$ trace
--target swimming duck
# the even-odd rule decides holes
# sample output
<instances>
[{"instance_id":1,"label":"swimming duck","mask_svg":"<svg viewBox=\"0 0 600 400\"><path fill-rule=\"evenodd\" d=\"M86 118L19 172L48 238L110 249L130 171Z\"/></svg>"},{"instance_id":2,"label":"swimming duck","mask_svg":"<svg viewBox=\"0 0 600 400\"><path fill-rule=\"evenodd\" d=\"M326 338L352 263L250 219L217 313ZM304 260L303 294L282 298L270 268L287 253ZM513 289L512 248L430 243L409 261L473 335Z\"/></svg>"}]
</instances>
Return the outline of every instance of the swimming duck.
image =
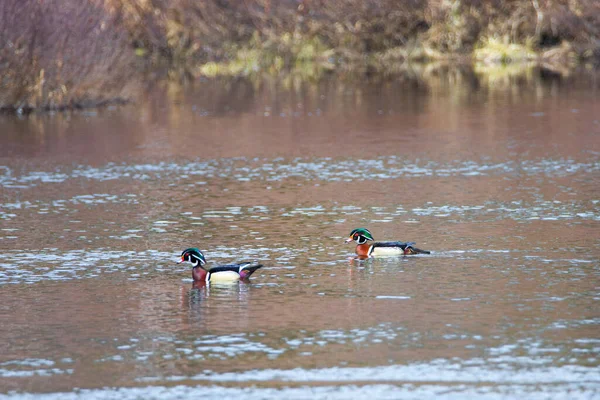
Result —
<instances>
[{"instance_id":1,"label":"swimming duck","mask_svg":"<svg viewBox=\"0 0 600 400\"><path fill-rule=\"evenodd\" d=\"M370 257L402 255L426 254L430 254L430 251L420 249L414 246L416 242L403 242L399 241L379 242L375 241L370 231L364 228L358 228L351 231L349 238L344 241L347 243L354 241L357 243L356 250L356 254L362 257Z\"/></svg>"},{"instance_id":2,"label":"swimming duck","mask_svg":"<svg viewBox=\"0 0 600 400\"><path fill-rule=\"evenodd\" d=\"M195 282L230 282L238 280L244 280L248 278L258 269L262 267L261 264L246 262L234 264L220 265L209 267L205 267L206 261L202 252L196 248L188 248L181 253L181 260L177 263L192 262L192 276Z\"/></svg>"}]
</instances>

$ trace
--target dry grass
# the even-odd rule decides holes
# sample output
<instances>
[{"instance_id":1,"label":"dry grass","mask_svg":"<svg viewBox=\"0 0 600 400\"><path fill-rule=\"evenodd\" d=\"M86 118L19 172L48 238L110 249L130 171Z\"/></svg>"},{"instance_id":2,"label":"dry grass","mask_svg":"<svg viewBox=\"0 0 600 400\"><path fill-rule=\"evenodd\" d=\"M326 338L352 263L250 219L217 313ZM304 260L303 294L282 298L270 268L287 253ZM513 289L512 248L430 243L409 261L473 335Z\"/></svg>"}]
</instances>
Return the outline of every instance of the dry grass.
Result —
<instances>
[{"instance_id":1,"label":"dry grass","mask_svg":"<svg viewBox=\"0 0 600 400\"><path fill-rule=\"evenodd\" d=\"M135 44L143 53L166 58L171 62L192 64L227 61L237 58L237 52L252 49L267 53L276 53L283 58L285 64L292 64L303 55L304 43L319 43L319 50L314 57L319 58L323 52L333 52L338 63L351 62L364 56L412 46L416 42L433 54L469 53L490 38L507 38L508 42L519 45L531 44L538 49L555 46L566 41L582 46L597 46L600 39L600 3L596 0L379 0L214 0L198 2L191 0L106 0L112 12L120 14Z\"/></svg>"},{"instance_id":2,"label":"dry grass","mask_svg":"<svg viewBox=\"0 0 600 400\"><path fill-rule=\"evenodd\" d=\"M133 56L128 44L129 39L126 31L117 25L117 21L104 10L102 3L82 2L75 0L62 1L59 8L53 1L25 0L3 0L0 4L0 97L0 109L27 113L33 110L41 110L87 107L107 103L124 101L127 95L126 88L134 71L132 67Z\"/></svg>"},{"instance_id":3,"label":"dry grass","mask_svg":"<svg viewBox=\"0 0 600 400\"><path fill-rule=\"evenodd\" d=\"M222 0L62 0L59 7L54 0L3 0L0 5L0 108L13 110L56 109L97 105L130 97L127 87L142 70L166 70L175 77L205 75L246 75L258 72L279 73L285 70L296 70L308 75L335 68L343 70L354 67L382 71L407 60L422 62L473 56L490 64L533 60L572 64L587 59L600 59L600 0Z\"/></svg>"}]
</instances>

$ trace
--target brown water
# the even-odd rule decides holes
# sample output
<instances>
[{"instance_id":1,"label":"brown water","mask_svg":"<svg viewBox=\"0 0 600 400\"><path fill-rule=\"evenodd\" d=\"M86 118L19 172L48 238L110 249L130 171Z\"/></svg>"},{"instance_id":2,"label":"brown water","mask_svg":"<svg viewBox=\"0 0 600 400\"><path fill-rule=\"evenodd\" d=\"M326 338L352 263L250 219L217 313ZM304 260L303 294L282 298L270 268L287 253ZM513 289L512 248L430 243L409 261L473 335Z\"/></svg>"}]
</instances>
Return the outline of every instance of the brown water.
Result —
<instances>
[{"instance_id":1,"label":"brown water","mask_svg":"<svg viewBox=\"0 0 600 400\"><path fill-rule=\"evenodd\" d=\"M412 76L354 80L331 77L314 83L295 79L276 81L207 81L183 89L173 84L160 85L136 105L98 111L24 117L0 116L0 380L1 398L160 398L341 398L591 398L600 396L600 83L592 72L565 77L534 71L526 78L495 81L462 72L444 72L428 81ZM247 283L193 287L189 268L175 263L182 249L191 246L202 248L210 264L255 258L266 265ZM342 243L351 228L367 226L377 239L413 240L433 254L409 258L354 260L353 246Z\"/></svg>"}]
</instances>

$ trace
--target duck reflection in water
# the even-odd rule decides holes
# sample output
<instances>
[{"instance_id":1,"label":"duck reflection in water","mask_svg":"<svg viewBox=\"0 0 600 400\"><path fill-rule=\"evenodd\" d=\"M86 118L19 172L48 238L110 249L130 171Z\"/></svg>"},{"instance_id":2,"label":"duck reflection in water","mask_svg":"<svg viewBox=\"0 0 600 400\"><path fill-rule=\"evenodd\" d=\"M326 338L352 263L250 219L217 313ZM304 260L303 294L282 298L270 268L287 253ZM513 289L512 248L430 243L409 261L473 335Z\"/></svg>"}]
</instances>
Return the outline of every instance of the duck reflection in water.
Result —
<instances>
[{"instance_id":1,"label":"duck reflection in water","mask_svg":"<svg viewBox=\"0 0 600 400\"><path fill-rule=\"evenodd\" d=\"M190 262L192 266L192 276L194 281L191 289L182 288L182 307L188 309L190 318L189 323L210 324L214 315L215 321L222 320L225 314L233 320L243 321L246 317L250 290L249 277L263 265L253 262L247 262L207 267L204 254L198 248L189 248L184 250L178 263Z\"/></svg>"},{"instance_id":2,"label":"duck reflection in water","mask_svg":"<svg viewBox=\"0 0 600 400\"><path fill-rule=\"evenodd\" d=\"M232 283L214 283L194 282L191 287L181 287L181 306L183 310L187 310L187 315L189 319L187 323L194 325L209 325L213 323L222 323L226 320L234 320L238 324L247 318L248 306L252 285L248 282L241 281Z\"/></svg>"}]
</instances>

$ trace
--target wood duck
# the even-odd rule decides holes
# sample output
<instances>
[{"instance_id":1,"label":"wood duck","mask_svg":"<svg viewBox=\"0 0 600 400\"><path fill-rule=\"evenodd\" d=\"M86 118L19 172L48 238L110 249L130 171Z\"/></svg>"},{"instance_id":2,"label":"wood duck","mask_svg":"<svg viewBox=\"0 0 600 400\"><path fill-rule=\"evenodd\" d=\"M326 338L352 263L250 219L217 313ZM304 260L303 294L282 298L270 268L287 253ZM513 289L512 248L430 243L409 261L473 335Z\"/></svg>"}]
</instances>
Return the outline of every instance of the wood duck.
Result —
<instances>
[{"instance_id":1,"label":"wood duck","mask_svg":"<svg viewBox=\"0 0 600 400\"><path fill-rule=\"evenodd\" d=\"M258 269L262 267L261 264L246 262L234 264L220 265L209 267L205 267L206 261L202 252L196 248L188 248L182 252L181 259L178 263L188 262L192 263L192 276L195 282L232 282L238 280L243 280L247 279Z\"/></svg>"},{"instance_id":2,"label":"wood duck","mask_svg":"<svg viewBox=\"0 0 600 400\"><path fill-rule=\"evenodd\" d=\"M370 231L364 228L358 228L351 231L349 238L344 241L347 243L354 241L357 243L356 250L356 254L361 257L397 256L401 255L430 254L430 251L420 249L414 246L416 242L403 242L399 241L379 242L375 241Z\"/></svg>"}]
</instances>

